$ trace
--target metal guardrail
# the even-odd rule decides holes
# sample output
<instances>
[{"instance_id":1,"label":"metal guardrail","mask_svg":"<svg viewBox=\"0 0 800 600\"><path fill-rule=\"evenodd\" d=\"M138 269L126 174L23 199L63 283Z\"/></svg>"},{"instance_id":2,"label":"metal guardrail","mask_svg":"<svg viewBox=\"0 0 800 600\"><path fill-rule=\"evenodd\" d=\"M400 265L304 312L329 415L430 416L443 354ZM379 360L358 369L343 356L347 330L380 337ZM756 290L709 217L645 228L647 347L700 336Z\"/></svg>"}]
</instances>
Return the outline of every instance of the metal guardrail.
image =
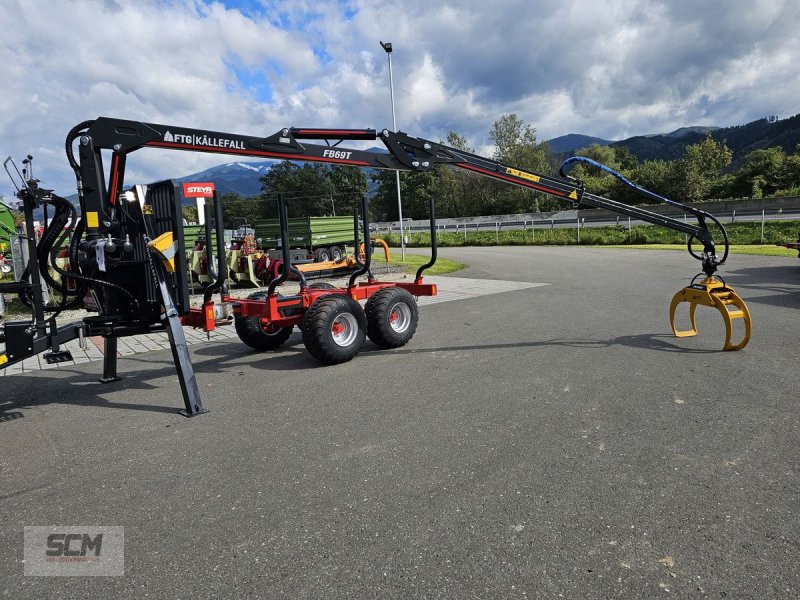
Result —
<instances>
[{"instance_id":1,"label":"metal guardrail","mask_svg":"<svg viewBox=\"0 0 800 600\"><path fill-rule=\"evenodd\" d=\"M591 217L591 211L582 212L575 210L575 217L566 217L543 219L506 219L502 220L487 218L479 221L467 223L454 223L441 220L437 226L438 232L467 233L492 231L496 232L512 230L536 230L562 228L574 228L578 230L587 227L620 226L629 229L635 225L641 225L647 223L627 217ZM780 209L744 210L735 210L725 213L715 213L716 217L724 223L743 222L762 222L762 243L763 241L763 224L768 221L791 220L800 219L800 208ZM399 227L394 224L378 223L373 226L373 232L399 233ZM406 234L428 232L429 226L423 226L412 223L406 223L403 228ZM692 215L670 215L688 221L695 220Z\"/></svg>"}]
</instances>

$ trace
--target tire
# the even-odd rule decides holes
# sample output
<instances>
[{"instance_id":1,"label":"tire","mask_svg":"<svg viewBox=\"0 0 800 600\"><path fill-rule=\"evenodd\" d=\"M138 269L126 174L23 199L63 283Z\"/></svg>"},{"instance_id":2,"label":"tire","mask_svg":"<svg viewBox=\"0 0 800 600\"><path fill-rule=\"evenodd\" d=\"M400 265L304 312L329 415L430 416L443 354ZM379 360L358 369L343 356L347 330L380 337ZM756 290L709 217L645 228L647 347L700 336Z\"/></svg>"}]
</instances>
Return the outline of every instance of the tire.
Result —
<instances>
[{"instance_id":1,"label":"tire","mask_svg":"<svg viewBox=\"0 0 800 600\"><path fill-rule=\"evenodd\" d=\"M415 299L407 290L397 287L381 289L368 299L365 310L368 325L367 334L372 342L384 349L401 347L411 340L416 330L418 323L418 309Z\"/></svg>"},{"instance_id":2,"label":"tire","mask_svg":"<svg viewBox=\"0 0 800 600\"><path fill-rule=\"evenodd\" d=\"M335 286L327 282L323 281L316 281L311 283L308 287L311 289L321 289L330 290L335 289ZM303 331L303 323L301 322L298 326L301 332Z\"/></svg>"},{"instance_id":3,"label":"tire","mask_svg":"<svg viewBox=\"0 0 800 600\"><path fill-rule=\"evenodd\" d=\"M359 303L348 296L337 294L331 294L319 298L309 307L304 316L302 329L303 341L309 353L320 362L327 365L339 364L351 360L359 351L365 340L367 324L365 314Z\"/></svg>"},{"instance_id":4,"label":"tire","mask_svg":"<svg viewBox=\"0 0 800 600\"><path fill-rule=\"evenodd\" d=\"M314 253L314 258L315 262L326 262L330 260L330 250L326 248L318 248Z\"/></svg>"},{"instance_id":5,"label":"tire","mask_svg":"<svg viewBox=\"0 0 800 600\"><path fill-rule=\"evenodd\" d=\"M273 350L279 348L291 335L293 327L262 327L260 318L255 316L247 317L241 317L237 316L234 320L235 329L241 341L255 350L262 351ZM248 299L259 300L265 300L267 295L264 291L248 295Z\"/></svg>"},{"instance_id":6,"label":"tire","mask_svg":"<svg viewBox=\"0 0 800 600\"><path fill-rule=\"evenodd\" d=\"M337 261L341 260L343 256L343 252L341 248L337 246L333 246L328 249L330 258L333 261Z\"/></svg>"}]
</instances>

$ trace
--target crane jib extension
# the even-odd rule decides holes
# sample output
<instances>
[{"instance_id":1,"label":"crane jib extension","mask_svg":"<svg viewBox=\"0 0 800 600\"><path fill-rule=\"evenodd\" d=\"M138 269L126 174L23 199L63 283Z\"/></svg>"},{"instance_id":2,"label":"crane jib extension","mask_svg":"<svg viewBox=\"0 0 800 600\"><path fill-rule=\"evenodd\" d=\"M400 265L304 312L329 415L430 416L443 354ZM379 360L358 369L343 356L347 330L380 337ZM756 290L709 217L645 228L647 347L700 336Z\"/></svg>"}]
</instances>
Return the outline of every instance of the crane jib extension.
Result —
<instances>
[{"instance_id":1,"label":"crane jib extension","mask_svg":"<svg viewBox=\"0 0 800 600\"><path fill-rule=\"evenodd\" d=\"M575 205L601 208L687 234L689 254L701 261L704 278L689 285L675 295L670 306L670 320L676 336L696 335L695 311L698 304L718 309L725 319L727 333L723 350L744 348L750 337L751 320L743 300L714 273L728 256L728 242L724 228L712 215L644 190L608 168L578 156L563 163L560 177L543 175L400 132L369 129L285 128L267 137L261 137L102 117L75 125L66 136L66 154L76 176L82 219L76 220L71 203L40 187L30 172L17 191L24 207L29 260L21 282L0 283L0 293L17 293L33 309L32 320L5 323L0 341L6 341L6 353L0 353L0 369L44 351L48 362L69 361L69 353L59 345L77 337L102 336L105 341L103 382L116 381L116 339L121 336L167 330L188 416L204 412L182 328L183 324L211 331L220 323L235 321L241 341L257 349L274 348L284 341L295 325L301 325L306 348L326 365L348 360L358 351L368 324L370 338L381 347L395 347L407 343L416 328L416 306L412 296L436 295L436 285L423 283L422 273L434 264L437 255L434 201L430 202L431 260L419 269L413 282L379 282L372 276L370 251L344 288L327 289L307 284L301 272L290 263L287 202L277 197L284 268L265 293L244 300L227 294L221 203L215 191L213 203L217 241L218 276L205 291L202 308L190 308L182 223L182 191L175 181L125 188L126 156L144 147L415 172L447 165L567 200ZM576 161L606 170L639 193L679 207L698 219L695 225L589 193L581 181L569 176L565 170ZM44 232L37 248L33 228L34 210L52 205L59 217ZM97 314L58 328L54 318L61 310L79 304ZM354 239L359 240L359 229L369 235L368 201L364 197L356 211ZM381 140L388 153L376 153L341 146L342 142ZM60 232L70 220L67 270L55 264L55 256L65 238ZM300 281L300 294L283 297L275 290L292 272ZM675 324L675 309L681 302L688 302L691 329L679 330ZM41 278L64 295L58 307L46 306ZM746 331L741 343L732 343L733 320L743 318ZM717 224L725 249L720 259L707 222ZM336 343L313 338L308 320ZM324 316L338 311L350 316L325 325ZM47 274L47 258L63 283ZM694 239L703 246L699 254L691 247ZM104 168L104 155L110 154L110 168ZM364 311L356 300L368 300ZM221 303L210 300L219 291ZM367 273L368 281L355 281Z\"/></svg>"}]
</instances>

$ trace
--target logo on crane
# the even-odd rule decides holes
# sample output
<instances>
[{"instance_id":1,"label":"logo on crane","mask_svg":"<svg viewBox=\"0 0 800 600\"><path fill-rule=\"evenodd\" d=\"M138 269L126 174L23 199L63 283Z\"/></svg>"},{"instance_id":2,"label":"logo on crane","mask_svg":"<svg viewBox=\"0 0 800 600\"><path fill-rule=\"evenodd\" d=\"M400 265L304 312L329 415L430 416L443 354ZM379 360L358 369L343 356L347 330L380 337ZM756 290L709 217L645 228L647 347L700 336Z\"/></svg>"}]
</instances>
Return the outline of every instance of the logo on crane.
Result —
<instances>
[{"instance_id":1,"label":"logo on crane","mask_svg":"<svg viewBox=\"0 0 800 600\"><path fill-rule=\"evenodd\" d=\"M226 138L211 137L207 135L185 134L173 133L168 130L163 134L163 141L170 143L177 143L190 145L241 150L246 150L245 145L243 141Z\"/></svg>"}]
</instances>

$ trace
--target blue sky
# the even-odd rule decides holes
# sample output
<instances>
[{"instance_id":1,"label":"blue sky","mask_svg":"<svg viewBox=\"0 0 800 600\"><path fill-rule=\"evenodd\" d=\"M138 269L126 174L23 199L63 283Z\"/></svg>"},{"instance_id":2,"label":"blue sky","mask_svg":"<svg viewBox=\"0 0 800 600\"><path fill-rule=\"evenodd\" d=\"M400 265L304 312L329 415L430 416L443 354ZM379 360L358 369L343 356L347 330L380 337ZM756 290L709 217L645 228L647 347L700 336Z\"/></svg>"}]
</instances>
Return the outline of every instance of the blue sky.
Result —
<instances>
[{"instance_id":1,"label":"blue sky","mask_svg":"<svg viewBox=\"0 0 800 600\"><path fill-rule=\"evenodd\" d=\"M264 136L286 127L391 127L387 60L378 40L392 41L398 128L436 141L452 130L466 137L479 152L490 153L488 133L495 119L513 112L535 127L540 140L574 132L614 139L672 130L685 125L733 125L774 114L786 117L800 112L800 4L794 0L710 0L705 2L636 0L549 2L542 0L383 1L267 0L208 2L201 0L46 0L36 3L8 0L0 3L0 22L16 24L0 37L0 155L35 154L40 175L60 193L72 193L75 187L62 149L65 134L75 123L101 115ZM141 151L128 162L129 182L183 176L220 162L220 157L173 152ZM10 187L0 178L0 194L8 196Z\"/></svg>"}]
</instances>

